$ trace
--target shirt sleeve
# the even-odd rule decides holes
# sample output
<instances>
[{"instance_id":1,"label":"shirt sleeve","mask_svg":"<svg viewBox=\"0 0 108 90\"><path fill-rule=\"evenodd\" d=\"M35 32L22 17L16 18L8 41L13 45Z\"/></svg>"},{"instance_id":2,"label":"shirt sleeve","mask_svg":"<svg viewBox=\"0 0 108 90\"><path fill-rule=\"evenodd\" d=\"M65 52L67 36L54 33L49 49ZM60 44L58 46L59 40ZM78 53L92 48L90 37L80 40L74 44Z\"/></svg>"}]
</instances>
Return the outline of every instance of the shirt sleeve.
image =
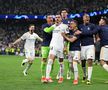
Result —
<instances>
[{"instance_id":1,"label":"shirt sleeve","mask_svg":"<svg viewBox=\"0 0 108 90\"><path fill-rule=\"evenodd\" d=\"M21 37L22 40L25 40L27 36L26 32L25 35L24 33Z\"/></svg>"},{"instance_id":2,"label":"shirt sleeve","mask_svg":"<svg viewBox=\"0 0 108 90\"><path fill-rule=\"evenodd\" d=\"M35 38L40 41L42 41L42 37L41 39L37 34L35 34Z\"/></svg>"},{"instance_id":3,"label":"shirt sleeve","mask_svg":"<svg viewBox=\"0 0 108 90\"><path fill-rule=\"evenodd\" d=\"M65 25L63 28L63 32L67 33L68 35L69 32L68 25Z\"/></svg>"}]
</instances>

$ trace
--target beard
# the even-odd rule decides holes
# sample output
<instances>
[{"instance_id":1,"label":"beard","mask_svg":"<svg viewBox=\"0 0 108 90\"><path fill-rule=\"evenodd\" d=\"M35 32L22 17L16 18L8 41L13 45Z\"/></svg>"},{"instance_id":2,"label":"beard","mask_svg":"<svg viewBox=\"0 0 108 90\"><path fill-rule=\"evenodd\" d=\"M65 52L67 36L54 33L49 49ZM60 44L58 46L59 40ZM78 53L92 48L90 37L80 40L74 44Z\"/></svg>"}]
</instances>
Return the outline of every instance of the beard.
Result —
<instances>
[{"instance_id":1,"label":"beard","mask_svg":"<svg viewBox=\"0 0 108 90\"><path fill-rule=\"evenodd\" d=\"M33 34L34 32L34 30L30 30L30 33Z\"/></svg>"}]
</instances>

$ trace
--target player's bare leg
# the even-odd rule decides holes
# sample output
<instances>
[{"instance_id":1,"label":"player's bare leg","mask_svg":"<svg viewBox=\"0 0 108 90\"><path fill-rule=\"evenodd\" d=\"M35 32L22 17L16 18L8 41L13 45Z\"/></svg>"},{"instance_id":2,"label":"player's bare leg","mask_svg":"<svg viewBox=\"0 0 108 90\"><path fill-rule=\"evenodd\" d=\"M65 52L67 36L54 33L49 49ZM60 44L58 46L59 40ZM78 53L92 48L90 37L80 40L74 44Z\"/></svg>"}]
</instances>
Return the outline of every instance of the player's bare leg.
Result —
<instances>
[{"instance_id":1,"label":"player's bare leg","mask_svg":"<svg viewBox=\"0 0 108 90\"><path fill-rule=\"evenodd\" d=\"M108 65L104 60L100 60L100 63L103 68L108 72Z\"/></svg>"}]
</instances>

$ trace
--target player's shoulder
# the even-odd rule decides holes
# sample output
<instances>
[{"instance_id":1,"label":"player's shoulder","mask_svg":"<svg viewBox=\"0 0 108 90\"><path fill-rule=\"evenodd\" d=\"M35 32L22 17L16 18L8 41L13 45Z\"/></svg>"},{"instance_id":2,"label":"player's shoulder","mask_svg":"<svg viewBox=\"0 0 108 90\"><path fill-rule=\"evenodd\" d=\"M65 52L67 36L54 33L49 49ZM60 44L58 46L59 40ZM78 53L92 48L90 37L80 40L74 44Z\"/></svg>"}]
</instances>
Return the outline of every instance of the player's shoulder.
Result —
<instances>
[{"instance_id":1,"label":"player's shoulder","mask_svg":"<svg viewBox=\"0 0 108 90\"><path fill-rule=\"evenodd\" d=\"M81 28L85 25L83 24L79 24L78 27Z\"/></svg>"},{"instance_id":2,"label":"player's shoulder","mask_svg":"<svg viewBox=\"0 0 108 90\"><path fill-rule=\"evenodd\" d=\"M50 26L46 23L42 25L42 28L45 28Z\"/></svg>"},{"instance_id":3,"label":"player's shoulder","mask_svg":"<svg viewBox=\"0 0 108 90\"><path fill-rule=\"evenodd\" d=\"M68 25L63 23L62 22L61 27L65 27L68 28Z\"/></svg>"},{"instance_id":4,"label":"player's shoulder","mask_svg":"<svg viewBox=\"0 0 108 90\"><path fill-rule=\"evenodd\" d=\"M29 33L30 32L26 32L22 35L28 35Z\"/></svg>"},{"instance_id":5,"label":"player's shoulder","mask_svg":"<svg viewBox=\"0 0 108 90\"><path fill-rule=\"evenodd\" d=\"M44 23L43 25L42 23L42 27L47 26L47 23Z\"/></svg>"},{"instance_id":6,"label":"player's shoulder","mask_svg":"<svg viewBox=\"0 0 108 90\"><path fill-rule=\"evenodd\" d=\"M33 35L38 36L38 34L34 32Z\"/></svg>"}]
</instances>

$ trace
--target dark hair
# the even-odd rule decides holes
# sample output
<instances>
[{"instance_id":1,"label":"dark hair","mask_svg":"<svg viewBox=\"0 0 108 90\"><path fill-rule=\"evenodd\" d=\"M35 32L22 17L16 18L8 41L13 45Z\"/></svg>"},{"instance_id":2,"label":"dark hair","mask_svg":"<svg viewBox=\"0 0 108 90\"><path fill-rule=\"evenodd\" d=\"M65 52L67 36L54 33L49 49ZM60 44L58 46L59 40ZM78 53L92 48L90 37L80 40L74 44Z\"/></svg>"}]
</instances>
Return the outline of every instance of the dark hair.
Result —
<instances>
[{"instance_id":1,"label":"dark hair","mask_svg":"<svg viewBox=\"0 0 108 90\"><path fill-rule=\"evenodd\" d=\"M46 15L46 18L49 16L53 15L49 13Z\"/></svg>"},{"instance_id":2,"label":"dark hair","mask_svg":"<svg viewBox=\"0 0 108 90\"><path fill-rule=\"evenodd\" d=\"M29 27L34 26L36 26L34 24L30 24Z\"/></svg>"},{"instance_id":3,"label":"dark hair","mask_svg":"<svg viewBox=\"0 0 108 90\"><path fill-rule=\"evenodd\" d=\"M66 11L68 14L69 10L66 8L62 8L64 9L61 9L60 13L61 15L62 11Z\"/></svg>"},{"instance_id":4,"label":"dark hair","mask_svg":"<svg viewBox=\"0 0 108 90\"><path fill-rule=\"evenodd\" d=\"M75 20L73 20L69 23L73 22L77 24L75 25L78 25L78 22Z\"/></svg>"},{"instance_id":5,"label":"dark hair","mask_svg":"<svg viewBox=\"0 0 108 90\"><path fill-rule=\"evenodd\" d=\"M101 19L103 19L106 23L107 25L108 23L108 18L106 16L102 16Z\"/></svg>"}]
</instances>

